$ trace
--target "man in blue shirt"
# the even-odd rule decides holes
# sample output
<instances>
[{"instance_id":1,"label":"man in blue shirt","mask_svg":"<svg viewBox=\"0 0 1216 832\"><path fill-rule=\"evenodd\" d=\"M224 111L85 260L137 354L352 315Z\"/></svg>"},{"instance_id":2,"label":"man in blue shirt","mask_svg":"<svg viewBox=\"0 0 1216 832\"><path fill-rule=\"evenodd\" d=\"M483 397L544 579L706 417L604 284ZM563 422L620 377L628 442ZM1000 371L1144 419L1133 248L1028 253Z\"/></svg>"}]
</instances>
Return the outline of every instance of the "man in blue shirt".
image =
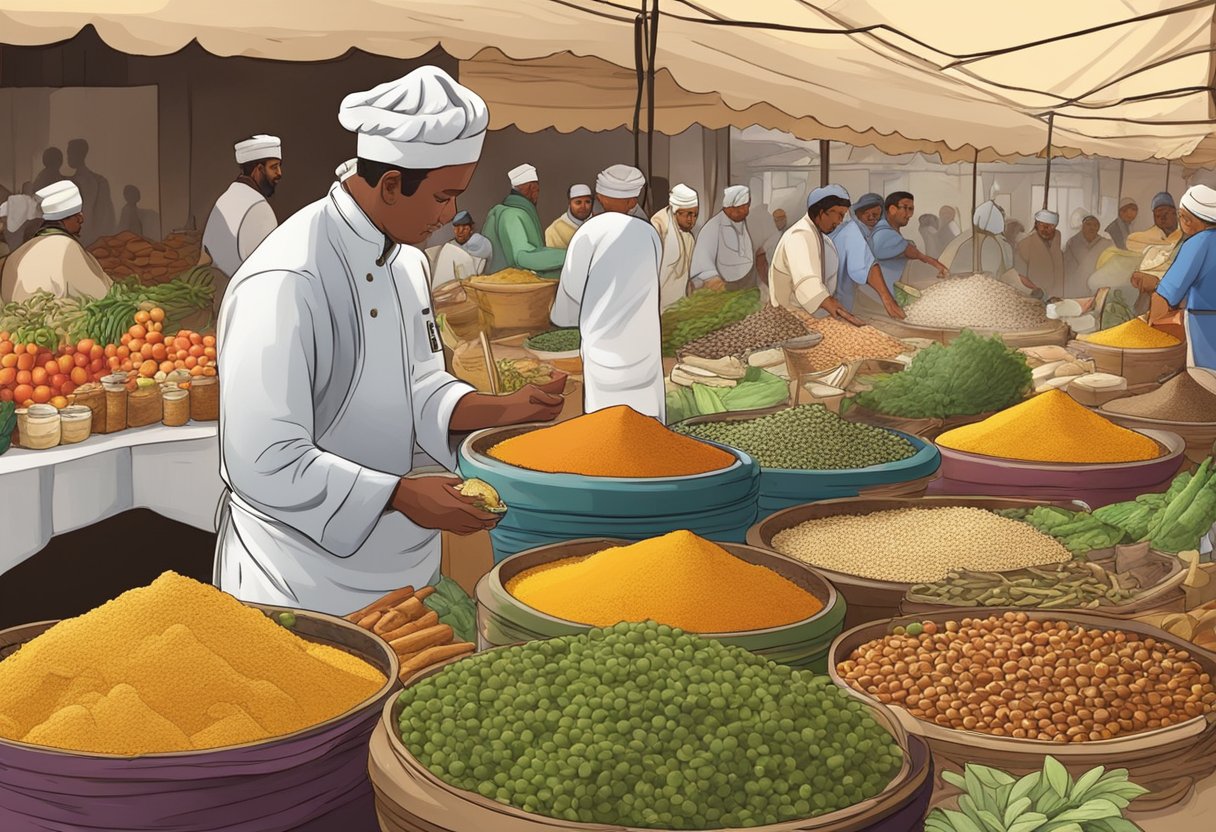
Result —
<instances>
[{"instance_id":1,"label":"man in blue shirt","mask_svg":"<svg viewBox=\"0 0 1216 832\"><path fill-rule=\"evenodd\" d=\"M852 313L857 286L869 285L878 296L889 316L896 319L903 319L905 315L891 294L883 278L882 272L870 249L869 236L872 227L878 224L882 207L882 198L875 194L866 194L860 198L853 208L853 218L841 224L829 234L837 252L839 262L835 296L844 308Z\"/></svg>"},{"instance_id":2,"label":"man in blue shirt","mask_svg":"<svg viewBox=\"0 0 1216 832\"><path fill-rule=\"evenodd\" d=\"M1156 288L1149 315L1150 324L1173 314L1185 304L1188 345L1188 365L1216 370L1216 190L1204 185L1195 185L1188 190L1181 201L1180 224L1185 237L1179 247L1175 258Z\"/></svg>"},{"instance_id":3,"label":"man in blue shirt","mask_svg":"<svg viewBox=\"0 0 1216 832\"><path fill-rule=\"evenodd\" d=\"M926 263L936 269L939 277L945 277L948 271L941 262L919 251L916 246L902 235L901 230L909 224L914 213L914 197L910 192L898 191L887 196L885 203L885 215L878 223L870 239L871 248L880 266L888 291L893 292L895 283L900 280L909 259Z\"/></svg>"}]
</instances>

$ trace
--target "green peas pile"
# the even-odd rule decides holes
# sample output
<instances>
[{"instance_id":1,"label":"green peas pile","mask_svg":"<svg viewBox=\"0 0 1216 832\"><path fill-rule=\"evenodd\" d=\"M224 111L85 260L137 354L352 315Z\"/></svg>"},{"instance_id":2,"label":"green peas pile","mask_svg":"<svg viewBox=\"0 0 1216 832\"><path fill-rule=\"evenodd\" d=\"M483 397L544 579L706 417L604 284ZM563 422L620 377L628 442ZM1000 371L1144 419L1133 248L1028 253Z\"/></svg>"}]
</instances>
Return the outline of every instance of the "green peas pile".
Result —
<instances>
[{"instance_id":1,"label":"green peas pile","mask_svg":"<svg viewBox=\"0 0 1216 832\"><path fill-rule=\"evenodd\" d=\"M837 689L827 677L773 663L738 648L651 622L625 623L580 635L535 642L475 655L402 692L399 728L403 742L425 767L449 785L537 814L569 821L667 829L711 829L755 826L811 817L846 808L881 793L902 766L902 751L865 705Z\"/></svg>"},{"instance_id":2,"label":"green peas pile","mask_svg":"<svg viewBox=\"0 0 1216 832\"><path fill-rule=\"evenodd\" d=\"M903 460L915 456L916 448L903 437L882 428L848 421L829 411L821 404L799 406L755 419L672 426L677 432L736 448L752 456L764 468L804 470L835 470L856 469Z\"/></svg>"},{"instance_id":3,"label":"green peas pile","mask_svg":"<svg viewBox=\"0 0 1216 832\"><path fill-rule=\"evenodd\" d=\"M527 346L533 349L544 352L568 352L580 349L581 339L579 330L575 328L554 330L535 335L527 340Z\"/></svg>"}]
</instances>

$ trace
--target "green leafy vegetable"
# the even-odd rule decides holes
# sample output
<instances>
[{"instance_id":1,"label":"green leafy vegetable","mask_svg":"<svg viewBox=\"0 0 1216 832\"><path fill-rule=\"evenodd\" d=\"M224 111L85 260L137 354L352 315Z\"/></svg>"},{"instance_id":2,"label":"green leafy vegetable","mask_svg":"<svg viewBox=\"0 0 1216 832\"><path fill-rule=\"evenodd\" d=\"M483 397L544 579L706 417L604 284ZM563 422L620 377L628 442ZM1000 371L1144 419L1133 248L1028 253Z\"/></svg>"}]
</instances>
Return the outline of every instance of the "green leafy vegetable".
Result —
<instances>
[{"instance_id":1,"label":"green leafy vegetable","mask_svg":"<svg viewBox=\"0 0 1216 832\"><path fill-rule=\"evenodd\" d=\"M16 417L15 413L16 407L15 402L9 401L7 402L0 402L0 455L6 452L9 448L11 444L12 434L15 428L16 422Z\"/></svg>"},{"instance_id":2,"label":"green leafy vegetable","mask_svg":"<svg viewBox=\"0 0 1216 832\"><path fill-rule=\"evenodd\" d=\"M424 605L438 614L441 623L451 626L458 640L477 644L476 609L472 600L456 582L446 577L441 577L436 585L436 591L424 600Z\"/></svg>"},{"instance_id":3,"label":"green leafy vegetable","mask_svg":"<svg viewBox=\"0 0 1216 832\"><path fill-rule=\"evenodd\" d=\"M718 292L702 289L682 298L661 314L662 352L663 356L673 356L684 345L745 318L760 309L760 293L758 288L740 292Z\"/></svg>"}]
</instances>

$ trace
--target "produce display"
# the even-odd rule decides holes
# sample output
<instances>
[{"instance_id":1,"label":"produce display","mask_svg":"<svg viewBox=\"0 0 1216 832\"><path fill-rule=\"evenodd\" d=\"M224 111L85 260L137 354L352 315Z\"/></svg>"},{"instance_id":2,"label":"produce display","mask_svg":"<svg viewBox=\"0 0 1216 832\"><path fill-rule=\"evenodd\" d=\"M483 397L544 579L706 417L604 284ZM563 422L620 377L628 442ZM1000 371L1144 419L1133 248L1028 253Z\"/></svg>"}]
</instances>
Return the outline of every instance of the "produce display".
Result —
<instances>
[{"instance_id":1,"label":"produce display","mask_svg":"<svg viewBox=\"0 0 1216 832\"><path fill-rule=\"evenodd\" d=\"M1070 395L1058 390L1052 390L1002 411L980 422L959 427L941 434L935 442L942 447L985 456L1030 461L1084 464L1129 462L1151 460L1160 456L1162 451L1155 441L1144 435L1119 426L1075 401Z\"/></svg>"},{"instance_id":2,"label":"produce display","mask_svg":"<svg viewBox=\"0 0 1216 832\"><path fill-rule=\"evenodd\" d=\"M721 470L735 463L735 457L730 453L679 434L667 428L651 417L643 416L627 406L622 405L587 414L552 426L528 432L500 442L489 449L489 456L514 466L542 472L618 478L648 478L689 476Z\"/></svg>"},{"instance_id":3,"label":"produce display","mask_svg":"<svg viewBox=\"0 0 1216 832\"><path fill-rule=\"evenodd\" d=\"M142 283L153 284L163 282L194 267L199 261L202 253L201 234L194 232L175 232L166 237L162 243L153 242L128 231L116 235L97 239L88 249L99 262L105 272L115 278L138 277Z\"/></svg>"},{"instance_id":4,"label":"produce display","mask_svg":"<svg viewBox=\"0 0 1216 832\"><path fill-rule=\"evenodd\" d=\"M1088 343L1124 349L1142 349L1165 348L1176 346L1183 342L1174 336L1153 327L1140 318L1133 318L1127 322L1111 328L1080 336L1079 340Z\"/></svg>"},{"instance_id":5,"label":"produce display","mask_svg":"<svg viewBox=\"0 0 1216 832\"><path fill-rule=\"evenodd\" d=\"M0 456L11 447L12 436L16 426L16 405L11 401L0 401Z\"/></svg>"},{"instance_id":6,"label":"produce display","mask_svg":"<svg viewBox=\"0 0 1216 832\"><path fill-rule=\"evenodd\" d=\"M567 329L559 329L534 335L527 339L525 345L532 349L545 352L573 352L580 348L581 340L580 331L574 327Z\"/></svg>"},{"instance_id":7,"label":"produce display","mask_svg":"<svg viewBox=\"0 0 1216 832\"><path fill-rule=\"evenodd\" d=\"M822 610L822 601L767 567L750 564L719 546L688 531L679 531L626 546L608 548L588 556L567 558L527 570L508 581L506 590L533 609L569 621L607 628L621 621L655 621L695 633L737 632L783 626L809 618Z\"/></svg>"},{"instance_id":8,"label":"produce display","mask_svg":"<svg viewBox=\"0 0 1216 832\"><path fill-rule=\"evenodd\" d=\"M753 419L678 425L673 429L687 435L740 449L753 457L765 468L806 470L835 470L858 469L903 460L915 455L917 449L903 437L881 428L847 421L818 404L798 406Z\"/></svg>"},{"instance_id":9,"label":"produce display","mask_svg":"<svg viewBox=\"0 0 1216 832\"><path fill-rule=\"evenodd\" d=\"M139 311L154 307L163 311L169 331L177 331L188 318L211 309L214 298L214 281L216 270L212 267L198 267L178 278L156 286L142 286L136 280L116 281L104 298L85 302L81 308L83 316L79 331L82 335L103 344L117 344L123 333L127 332L133 318Z\"/></svg>"},{"instance_id":10,"label":"produce display","mask_svg":"<svg viewBox=\"0 0 1216 832\"><path fill-rule=\"evenodd\" d=\"M62 344L80 332L84 318L79 298L57 298L49 292L40 291L21 302L11 302L0 307L0 330L8 334L4 340L11 340L16 343L37 345L41 350L54 351Z\"/></svg>"},{"instance_id":11,"label":"produce display","mask_svg":"<svg viewBox=\"0 0 1216 832\"><path fill-rule=\"evenodd\" d=\"M1067 830L1074 832L1138 832L1139 827L1124 818L1123 813L1134 799L1148 793L1147 789L1130 782L1126 768L1107 771L1102 765L1091 769L1074 780L1063 765L1050 755L1045 755L1043 770L1018 778L993 768L967 763L962 776L950 771L942 771L942 780L961 791L957 811L941 807L933 809L925 819L924 832L1031 832L1036 829Z\"/></svg>"},{"instance_id":12,"label":"produce display","mask_svg":"<svg viewBox=\"0 0 1216 832\"><path fill-rule=\"evenodd\" d=\"M1188 652L1136 632L1085 627L1065 621L1037 621L1020 612L1007 612L1002 615L956 621L914 623L861 646L837 667L840 675L852 687L888 704L905 708L916 717L944 727L1013 738L1068 743L1104 740L1167 727L1207 714L1216 708L1216 693L1210 677Z\"/></svg>"},{"instance_id":13,"label":"produce display","mask_svg":"<svg viewBox=\"0 0 1216 832\"><path fill-rule=\"evenodd\" d=\"M547 383L552 380L555 370L550 365L531 359L525 358L509 359L496 360L500 395L514 392L529 384L537 385Z\"/></svg>"},{"instance_id":14,"label":"produce display","mask_svg":"<svg viewBox=\"0 0 1216 832\"><path fill-rule=\"evenodd\" d=\"M999 510L1000 515L1024 521L1040 531L1057 539L1072 553L1081 554L1100 549L1110 548L1127 540L1123 529L1105 522L1094 514L1086 511L1075 511L1054 506L1038 506L1028 510L1020 509Z\"/></svg>"},{"instance_id":15,"label":"produce display","mask_svg":"<svg viewBox=\"0 0 1216 832\"><path fill-rule=\"evenodd\" d=\"M61 621L0 662L0 736L31 744L69 750L129 756L213 748L281 736L334 718L375 693L386 682L382 674L364 661L341 650L303 640L262 613L215 588L167 571L148 586L134 589L81 616Z\"/></svg>"},{"instance_id":16,"label":"produce display","mask_svg":"<svg viewBox=\"0 0 1216 832\"><path fill-rule=\"evenodd\" d=\"M473 601L456 582L444 576L435 586L436 591L423 600L428 609L436 613L440 622L451 627L458 641L473 644L477 643L476 607Z\"/></svg>"},{"instance_id":17,"label":"produce display","mask_svg":"<svg viewBox=\"0 0 1216 832\"><path fill-rule=\"evenodd\" d=\"M1197 549L1201 538L1205 536L1216 522L1216 466L1210 456L1202 462L1194 474L1185 471L1177 475L1165 493L1141 495L1134 500L1105 506L1095 511L1094 516L1102 522L1122 529L1131 541L1148 540L1153 548L1164 552L1173 553Z\"/></svg>"},{"instance_id":18,"label":"produce display","mask_svg":"<svg viewBox=\"0 0 1216 832\"><path fill-rule=\"evenodd\" d=\"M961 570L951 572L939 582L913 585L907 593L908 600L920 603L969 606L1096 609L1100 607L1126 604L1143 591L1133 575L1111 573L1094 562L1070 561L1058 564L999 573Z\"/></svg>"},{"instance_id":19,"label":"produce display","mask_svg":"<svg viewBox=\"0 0 1216 832\"><path fill-rule=\"evenodd\" d=\"M1216 422L1216 392L1198 381L1192 373L1202 373L1216 385L1216 375L1195 369L1179 373L1151 392L1119 399L1107 403L1101 408L1103 412L1149 419L1191 423L1207 423Z\"/></svg>"},{"instance_id":20,"label":"produce display","mask_svg":"<svg viewBox=\"0 0 1216 832\"><path fill-rule=\"evenodd\" d=\"M770 349L788 341L809 335L806 326L795 316L786 309L770 305L764 305L757 311L739 321L685 344L681 349L681 353L712 359L722 358L728 356L745 357L751 352Z\"/></svg>"},{"instance_id":21,"label":"produce display","mask_svg":"<svg viewBox=\"0 0 1216 832\"><path fill-rule=\"evenodd\" d=\"M818 371L830 370L841 365L866 359L891 359L909 352L909 348L901 341L869 325L858 327L831 317L818 318L796 310L793 314L801 320L808 330L820 333L824 339L810 351L807 357L811 370Z\"/></svg>"},{"instance_id":22,"label":"produce display","mask_svg":"<svg viewBox=\"0 0 1216 832\"><path fill-rule=\"evenodd\" d=\"M389 644L397 656L400 663L399 678L404 681L417 672L449 659L472 653L476 648L474 643L455 639L455 630L450 624L441 622L438 614L424 603L437 592L435 587L428 586L415 590L411 585L389 593L371 604L346 616L346 620L377 635Z\"/></svg>"},{"instance_id":23,"label":"produce display","mask_svg":"<svg viewBox=\"0 0 1216 832\"><path fill-rule=\"evenodd\" d=\"M762 409L786 404L789 399L789 384L783 379L767 371L754 367L749 367L742 378L731 387L716 387L701 383L694 383L690 386L674 385L668 388L666 396L666 416L669 424L676 423L696 416L738 411Z\"/></svg>"},{"instance_id":24,"label":"produce display","mask_svg":"<svg viewBox=\"0 0 1216 832\"><path fill-rule=\"evenodd\" d=\"M776 551L815 566L869 579L917 584L943 580L954 570L1000 571L1059 563L1072 559L1070 554L1059 542L1024 523L999 516L987 510L969 507L895 509L862 515L841 515L809 520L776 534L771 544Z\"/></svg>"},{"instance_id":25,"label":"produce display","mask_svg":"<svg viewBox=\"0 0 1216 832\"><path fill-rule=\"evenodd\" d=\"M663 356L673 356L685 345L746 318L760 309L760 289L751 289L740 292L718 292L702 288L680 299L661 313L662 351Z\"/></svg>"},{"instance_id":26,"label":"produce display","mask_svg":"<svg viewBox=\"0 0 1216 832\"><path fill-rule=\"evenodd\" d=\"M965 329L950 345L935 344L917 353L908 367L901 372L875 379L870 389L856 396L857 404L879 413L906 418L946 418L1002 410L1020 402L1031 389L1032 374L1024 355L1007 347L999 338L985 338Z\"/></svg>"},{"instance_id":27,"label":"produce display","mask_svg":"<svg viewBox=\"0 0 1216 832\"><path fill-rule=\"evenodd\" d=\"M482 653L454 664L401 692L398 728L402 742L432 774L452 786L531 813L574 822L663 829L713 829L747 827L822 815L879 795L900 770L904 756L896 743L865 705L832 685L828 677L777 665L740 649L652 623L629 624Z\"/></svg>"},{"instance_id":28,"label":"produce display","mask_svg":"<svg viewBox=\"0 0 1216 832\"><path fill-rule=\"evenodd\" d=\"M530 271L516 268L508 268L492 274L480 275L470 278L470 282L475 285L482 284L497 285L508 284L524 284L551 283L552 281L541 277L535 273Z\"/></svg>"},{"instance_id":29,"label":"produce display","mask_svg":"<svg viewBox=\"0 0 1216 832\"><path fill-rule=\"evenodd\" d=\"M1018 331L1042 328L1049 324L1044 304L1021 294L1016 288L982 274L941 280L924 290L921 296L907 307L905 323L919 326L950 329L970 328L1003 331Z\"/></svg>"}]
</instances>

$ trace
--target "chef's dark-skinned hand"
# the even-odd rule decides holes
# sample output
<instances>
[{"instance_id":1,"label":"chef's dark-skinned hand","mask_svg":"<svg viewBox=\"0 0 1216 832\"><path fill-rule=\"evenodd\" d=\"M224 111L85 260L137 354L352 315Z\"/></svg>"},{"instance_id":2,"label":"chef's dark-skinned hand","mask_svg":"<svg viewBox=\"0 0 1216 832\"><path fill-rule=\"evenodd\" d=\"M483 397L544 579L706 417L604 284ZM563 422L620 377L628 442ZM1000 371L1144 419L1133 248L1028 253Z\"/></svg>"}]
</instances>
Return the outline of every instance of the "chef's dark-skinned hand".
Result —
<instances>
[{"instance_id":1,"label":"chef's dark-skinned hand","mask_svg":"<svg viewBox=\"0 0 1216 832\"><path fill-rule=\"evenodd\" d=\"M403 514L415 524L424 528L447 531L460 535L468 535L480 531L492 529L501 517L477 507L477 499L460 493L456 488L461 482L460 478L432 476L406 477L400 480L392 498L391 508Z\"/></svg>"},{"instance_id":2,"label":"chef's dark-skinned hand","mask_svg":"<svg viewBox=\"0 0 1216 832\"><path fill-rule=\"evenodd\" d=\"M449 430L456 432L467 432L493 427L554 420L561 412L564 400L560 395L546 392L535 385L527 385L516 392L501 396L471 393L461 398L453 412L449 424Z\"/></svg>"}]
</instances>

